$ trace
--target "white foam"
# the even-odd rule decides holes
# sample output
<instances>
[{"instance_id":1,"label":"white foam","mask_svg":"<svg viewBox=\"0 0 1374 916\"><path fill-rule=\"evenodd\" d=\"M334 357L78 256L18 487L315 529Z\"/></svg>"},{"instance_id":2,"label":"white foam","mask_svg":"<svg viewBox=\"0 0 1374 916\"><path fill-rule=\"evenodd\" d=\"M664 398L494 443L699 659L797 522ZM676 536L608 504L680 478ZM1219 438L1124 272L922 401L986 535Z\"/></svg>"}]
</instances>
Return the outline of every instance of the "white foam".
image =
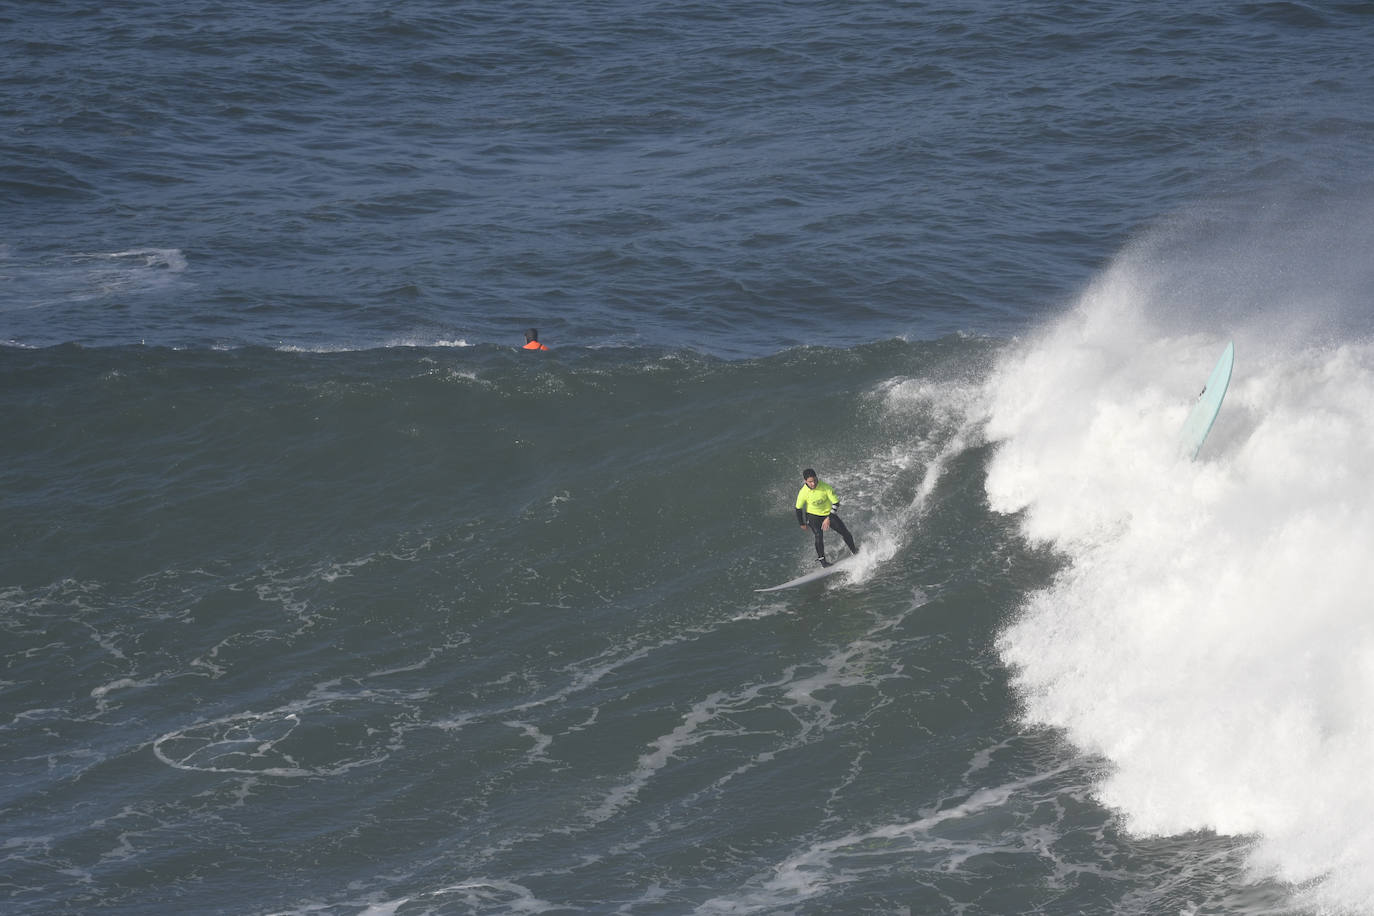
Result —
<instances>
[{"instance_id":1,"label":"white foam","mask_svg":"<svg viewBox=\"0 0 1374 916\"><path fill-rule=\"evenodd\" d=\"M140 682L130 678L123 678L95 688L90 691L90 695L97 698L105 696L112 690L142 686L148 682Z\"/></svg>"},{"instance_id":2,"label":"white foam","mask_svg":"<svg viewBox=\"0 0 1374 916\"><path fill-rule=\"evenodd\" d=\"M634 770L585 815L590 824L602 824L635 802L646 787L675 761L712 746L758 732L737 722L737 716L751 710L782 711L788 718L787 737L777 746L736 765L726 765L707 791L719 792L727 783L784 753L814 742L831 730L836 721L834 693L837 688L869 686L886 679L906 677L900 671L874 672L875 659L886 658L892 645L880 637L883 632L900 624L913 607L893 618L877 620L862 636L808 665L789 667L775 680L745 685L732 692L718 691L695 703L671 731L658 737L638 759ZM771 721L767 734L777 735L780 721Z\"/></svg>"},{"instance_id":3,"label":"white foam","mask_svg":"<svg viewBox=\"0 0 1374 916\"><path fill-rule=\"evenodd\" d=\"M372 689L336 680L314 685L309 695L264 712L244 711L204 721L162 735L152 742L152 750L157 759L169 767L183 771L288 778L319 778L336 776L384 762L403 745L407 713L426 692ZM335 733L334 722L341 716L356 718L375 715L387 724L369 729L363 739Z\"/></svg>"},{"instance_id":4,"label":"white foam","mask_svg":"<svg viewBox=\"0 0 1374 916\"><path fill-rule=\"evenodd\" d=\"M991 816L1012 817L1008 805L1017 795L1030 791L1043 776L979 790L956 804L930 811L911 821L891 823L829 839L817 840L804 846L732 894L708 899L696 909L696 913L763 913L791 909L843 884L864 882L895 867L915 868L956 873L965 861L976 856L1000 853L1019 854L1035 841L1034 836L1013 832L991 839L958 837L957 823Z\"/></svg>"},{"instance_id":5,"label":"white foam","mask_svg":"<svg viewBox=\"0 0 1374 916\"><path fill-rule=\"evenodd\" d=\"M392 349L465 348L472 345L464 339L430 338L409 336L377 341L338 341L326 343L303 344L282 342L273 346L276 351L287 353L329 355L344 353L364 353Z\"/></svg>"},{"instance_id":6,"label":"white foam","mask_svg":"<svg viewBox=\"0 0 1374 916\"><path fill-rule=\"evenodd\" d=\"M1201 830L1258 837L1252 862L1258 873L1297 883L1321 880L1307 893L1321 906L1374 909L1374 786L1367 776L1374 757L1374 633L1368 572L1374 545L1374 340L1350 329L1355 303L1331 300L1331 292L1369 291L1367 258L1347 268L1334 254L1350 249L1345 216L1323 227L1308 220L1295 250L1315 263L1292 259L1278 219L1232 227L1224 241L1188 248L1173 238L1150 240L1126 253L1062 319L1009 352L988 387L988 436L999 443L985 486L993 509L1018 514L1027 537L1054 545L1069 562L1051 586L1033 595L999 641L1031 722L1060 728L1073 743L1113 762L1098 792L1137 834L1166 835ZM1236 370L1217 424L1196 463L1176 457L1177 430L1227 339L1236 341ZM1175 309L1180 289L1206 304L1206 277L1216 278L1222 308ZM1313 328L1345 327L1345 339L1316 338ZM1318 245L1320 232L1342 237L1342 244ZM1319 295L1299 300L1304 280ZM1368 216L1355 229L1374 236Z\"/></svg>"},{"instance_id":7,"label":"white foam","mask_svg":"<svg viewBox=\"0 0 1374 916\"><path fill-rule=\"evenodd\" d=\"M100 256L112 260L130 260L141 261L143 267L165 269L171 272L183 272L187 266L187 260L180 249L170 248L138 248L108 254Z\"/></svg>"},{"instance_id":8,"label":"white foam","mask_svg":"<svg viewBox=\"0 0 1374 916\"><path fill-rule=\"evenodd\" d=\"M412 336L392 339L386 342L382 348L386 349L401 348L465 348L471 346L466 340L461 338L452 339L444 338L425 338Z\"/></svg>"},{"instance_id":9,"label":"white foam","mask_svg":"<svg viewBox=\"0 0 1374 916\"><path fill-rule=\"evenodd\" d=\"M275 911L268 916L307 916L314 913L335 913L342 907L349 907L360 916L392 916L404 912L434 912L436 907L445 912L454 907L463 912L496 912L536 914L553 911L566 911L565 907L557 906L534 895L528 888L507 880L476 878L429 891L386 899L376 899L372 895L335 904L314 902L294 905L291 909Z\"/></svg>"}]
</instances>

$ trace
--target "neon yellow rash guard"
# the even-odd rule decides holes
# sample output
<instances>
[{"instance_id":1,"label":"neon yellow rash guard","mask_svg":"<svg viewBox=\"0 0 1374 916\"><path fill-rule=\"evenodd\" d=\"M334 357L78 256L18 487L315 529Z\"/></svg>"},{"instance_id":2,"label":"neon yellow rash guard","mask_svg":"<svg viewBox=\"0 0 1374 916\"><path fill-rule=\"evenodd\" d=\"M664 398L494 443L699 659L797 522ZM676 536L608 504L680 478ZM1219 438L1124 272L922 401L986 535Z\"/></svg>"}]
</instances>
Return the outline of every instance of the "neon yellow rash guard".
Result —
<instances>
[{"instance_id":1,"label":"neon yellow rash guard","mask_svg":"<svg viewBox=\"0 0 1374 916\"><path fill-rule=\"evenodd\" d=\"M803 485L797 497L796 506L798 510L804 509L810 514L820 516L829 516L832 510L832 506L837 507L839 503L839 497L831 486L823 481L818 481L814 489Z\"/></svg>"}]
</instances>

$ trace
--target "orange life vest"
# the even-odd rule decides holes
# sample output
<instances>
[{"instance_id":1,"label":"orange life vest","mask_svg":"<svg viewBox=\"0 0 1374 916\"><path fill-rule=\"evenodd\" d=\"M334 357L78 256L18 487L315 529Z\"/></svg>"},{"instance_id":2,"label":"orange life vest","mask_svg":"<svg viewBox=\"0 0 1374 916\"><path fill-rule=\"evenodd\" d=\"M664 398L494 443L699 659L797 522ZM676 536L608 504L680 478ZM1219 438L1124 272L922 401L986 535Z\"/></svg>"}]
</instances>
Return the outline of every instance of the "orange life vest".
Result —
<instances>
[{"instance_id":1,"label":"orange life vest","mask_svg":"<svg viewBox=\"0 0 1374 916\"><path fill-rule=\"evenodd\" d=\"M549 348L542 343L536 340L531 340L524 345L522 349L531 350L548 350Z\"/></svg>"}]
</instances>

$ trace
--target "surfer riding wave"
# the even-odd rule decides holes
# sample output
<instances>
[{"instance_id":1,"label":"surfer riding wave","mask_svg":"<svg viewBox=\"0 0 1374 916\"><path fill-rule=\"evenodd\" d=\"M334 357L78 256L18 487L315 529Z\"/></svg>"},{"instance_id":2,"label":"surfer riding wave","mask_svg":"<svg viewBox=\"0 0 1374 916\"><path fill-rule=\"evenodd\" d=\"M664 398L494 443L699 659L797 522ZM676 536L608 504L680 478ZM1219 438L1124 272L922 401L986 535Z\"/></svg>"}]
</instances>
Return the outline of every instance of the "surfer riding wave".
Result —
<instances>
[{"instance_id":1,"label":"surfer riding wave","mask_svg":"<svg viewBox=\"0 0 1374 916\"><path fill-rule=\"evenodd\" d=\"M802 471L804 483L798 494L796 502L796 517L802 529L809 529L813 532L818 563L823 567L829 566L824 545L824 532L833 529L841 536L851 552L857 554L858 548L851 534L838 514L839 496L831 486L819 479L814 469L808 468Z\"/></svg>"}]
</instances>

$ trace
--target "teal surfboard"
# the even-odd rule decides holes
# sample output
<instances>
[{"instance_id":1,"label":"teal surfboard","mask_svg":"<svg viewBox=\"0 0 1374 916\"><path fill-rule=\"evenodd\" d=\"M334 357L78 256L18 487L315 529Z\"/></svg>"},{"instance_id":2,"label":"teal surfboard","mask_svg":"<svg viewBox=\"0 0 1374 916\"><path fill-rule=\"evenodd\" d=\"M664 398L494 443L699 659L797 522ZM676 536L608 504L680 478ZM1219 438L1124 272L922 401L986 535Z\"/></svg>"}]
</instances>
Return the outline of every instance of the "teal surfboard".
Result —
<instances>
[{"instance_id":1,"label":"teal surfboard","mask_svg":"<svg viewBox=\"0 0 1374 916\"><path fill-rule=\"evenodd\" d=\"M1232 372L1234 356L1233 342L1228 342L1219 360L1207 380L1206 385L1188 416L1180 432L1179 441L1179 451L1191 459L1195 459L1212 428L1227 390Z\"/></svg>"}]
</instances>

